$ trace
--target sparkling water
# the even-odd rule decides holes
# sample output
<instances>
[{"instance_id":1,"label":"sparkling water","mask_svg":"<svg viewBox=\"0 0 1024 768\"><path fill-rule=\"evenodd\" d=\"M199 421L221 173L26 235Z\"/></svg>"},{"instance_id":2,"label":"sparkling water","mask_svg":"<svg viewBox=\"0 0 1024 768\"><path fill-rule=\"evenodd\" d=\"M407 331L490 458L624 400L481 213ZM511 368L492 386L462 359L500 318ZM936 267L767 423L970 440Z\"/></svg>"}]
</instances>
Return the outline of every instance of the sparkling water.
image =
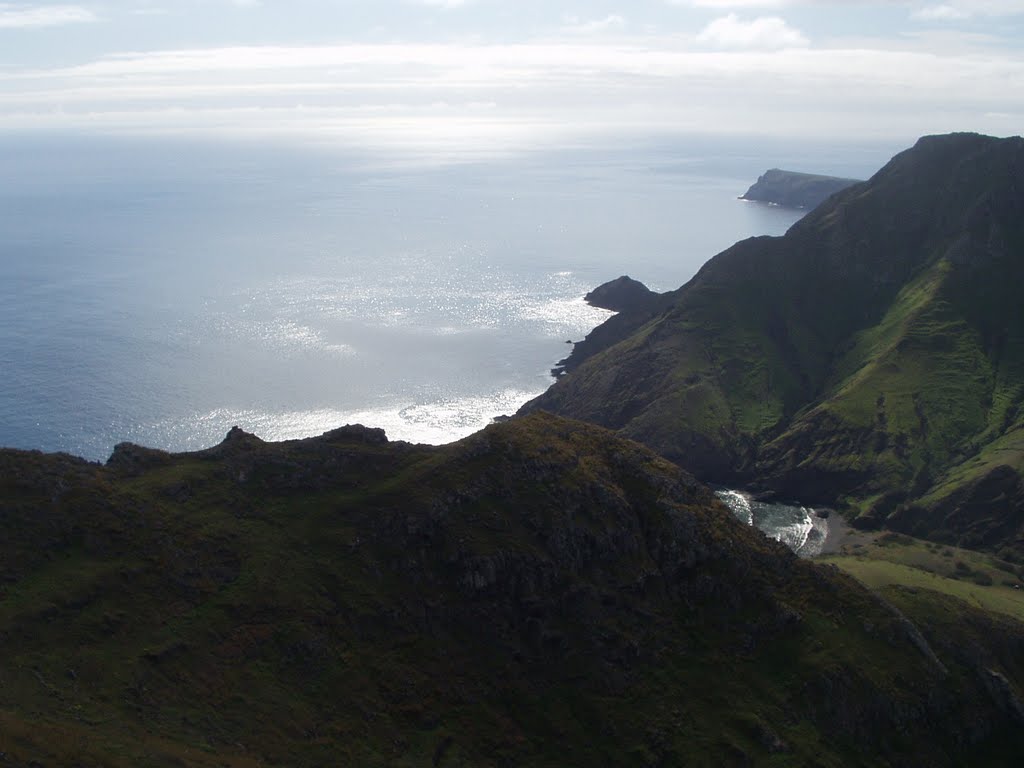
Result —
<instances>
[{"instance_id":1,"label":"sparkling water","mask_svg":"<svg viewBox=\"0 0 1024 768\"><path fill-rule=\"evenodd\" d=\"M716 495L728 506L739 520L762 531L766 535L784 544L801 556L811 557L820 554L825 543L828 529L827 520L818 516L814 509L805 506L757 501L749 494L739 490L724 489L716 491Z\"/></svg>"},{"instance_id":2,"label":"sparkling water","mask_svg":"<svg viewBox=\"0 0 1024 768\"><path fill-rule=\"evenodd\" d=\"M596 285L625 273L659 290L678 288L711 256L741 237L783 233L801 213L735 200L769 164L853 175L849 148L747 152L739 145L702 144L553 153L456 166L400 165L338 151L171 141L7 137L0 144L0 445L65 451L101 461L123 439L175 451L216 444L233 424L271 440L314 435L349 422L384 427L390 438L438 444L468 435L550 386L550 368L607 313L585 305L580 297ZM859 156L868 170L884 152Z\"/></svg>"}]
</instances>

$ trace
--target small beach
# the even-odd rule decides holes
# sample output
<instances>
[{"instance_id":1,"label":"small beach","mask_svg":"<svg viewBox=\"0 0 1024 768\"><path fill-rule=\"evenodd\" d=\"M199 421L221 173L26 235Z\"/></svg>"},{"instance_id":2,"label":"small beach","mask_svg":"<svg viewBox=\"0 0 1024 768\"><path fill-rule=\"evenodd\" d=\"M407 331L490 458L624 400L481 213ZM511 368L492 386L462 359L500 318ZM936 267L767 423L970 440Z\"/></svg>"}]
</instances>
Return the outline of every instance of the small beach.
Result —
<instances>
[{"instance_id":1,"label":"small beach","mask_svg":"<svg viewBox=\"0 0 1024 768\"><path fill-rule=\"evenodd\" d=\"M837 513L831 510L826 521L826 534L824 542L818 555L825 555L838 553L842 548L850 536L853 530L849 524Z\"/></svg>"},{"instance_id":2,"label":"small beach","mask_svg":"<svg viewBox=\"0 0 1024 768\"><path fill-rule=\"evenodd\" d=\"M854 528L840 515L834 511L829 514L827 521L827 530L825 540L820 551L814 556L820 556L849 553L852 548L867 544L874 540L879 535L877 531L865 531Z\"/></svg>"}]
</instances>

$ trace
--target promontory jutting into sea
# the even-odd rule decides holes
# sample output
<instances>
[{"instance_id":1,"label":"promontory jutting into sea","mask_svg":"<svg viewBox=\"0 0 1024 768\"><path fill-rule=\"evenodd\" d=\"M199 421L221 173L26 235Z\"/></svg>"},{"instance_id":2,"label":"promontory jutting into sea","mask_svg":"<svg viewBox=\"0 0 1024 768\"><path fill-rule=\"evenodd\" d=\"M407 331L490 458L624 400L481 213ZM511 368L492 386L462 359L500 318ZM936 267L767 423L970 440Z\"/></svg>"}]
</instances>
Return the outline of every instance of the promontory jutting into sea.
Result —
<instances>
[{"instance_id":1,"label":"promontory jutting into sea","mask_svg":"<svg viewBox=\"0 0 1024 768\"><path fill-rule=\"evenodd\" d=\"M737 200L769 165L866 179L893 152L892 143L788 142L764 139L700 138L527 154L467 163L405 164L366 153L163 139L43 138L0 139L0 355L0 421L3 445L63 451L105 461L116 443L125 440L176 451L212 446L234 424L272 440L314 435L349 422L383 427L391 439L441 443L467 435L546 389L551 367L608 314L583 303L584 293L625 271L655 290L672 290L688 280L707 259L740 238L783 233L804 212Z\"/></svg>"}]
</instances>

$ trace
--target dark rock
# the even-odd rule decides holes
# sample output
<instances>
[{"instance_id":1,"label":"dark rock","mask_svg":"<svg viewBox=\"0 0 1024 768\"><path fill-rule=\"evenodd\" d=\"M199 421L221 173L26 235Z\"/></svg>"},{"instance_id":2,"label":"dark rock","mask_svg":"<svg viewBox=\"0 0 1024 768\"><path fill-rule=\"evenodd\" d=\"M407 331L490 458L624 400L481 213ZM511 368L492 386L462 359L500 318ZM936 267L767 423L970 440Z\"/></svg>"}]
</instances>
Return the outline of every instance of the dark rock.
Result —
<instances>
[{"instance_id":1,"label":"dark rock","mask_svg":"<svg viewBox=\"0 0 1024 768\"><path fill-rule=\"evenodd\" d=\"M1005 675L994 669L984 669L981 676L996 705L1003 711L1009 714L1019 723L1024 725L1024 706L1012 685Z\"/></svg>"},{"instance_id":2,"label":"dark rock","mask_svg":"<svg viewBox=\"0 0 1024 768\"><path fill-rule=\"evenodd\" d=\"M621 276L613 280L603 284L586 294L584 298L586 302L593 306L617 312L632 312L649 310L659 295L650 290L642 283L627 276Z\"/></svg>"},{"instance_id":3,"label":"dark rock","mask_svg":"<svg viewBox=\"0 0 1024 768\"><path fill-rule=\"evenodd\" d=\"M107 463L108 467L127 474L140 474L149 470L168 464L171 460L171 456L166 452L141 446L126 442L122 442L116 445Z\"/></svg>"},{"instance_id":4,"label":"dark rock","mask_svg":"<svg viewBox=\"0 0 1024 768\"><path fill-rule=\"evenodd\" d=\"M384 430L380 428L372 428L361 425L347 425L324 433L323 439L330 441L343 441L359 443L370 445L383 445L388 443L388 439Z\"/></svg>"},{"instance_id":5,"label":"dark rock","mask_svg":"<svg viewBox=\"0 0 1024 768\"><path fill-rule=\"evenodd\" d=\"M221 458L227 456L236 456L252 452L265 444L263 440L251 433L247 433L238 426L233 426L220 444L198 452L197 455L212 459Z\"/></svg>"}]
</instances>

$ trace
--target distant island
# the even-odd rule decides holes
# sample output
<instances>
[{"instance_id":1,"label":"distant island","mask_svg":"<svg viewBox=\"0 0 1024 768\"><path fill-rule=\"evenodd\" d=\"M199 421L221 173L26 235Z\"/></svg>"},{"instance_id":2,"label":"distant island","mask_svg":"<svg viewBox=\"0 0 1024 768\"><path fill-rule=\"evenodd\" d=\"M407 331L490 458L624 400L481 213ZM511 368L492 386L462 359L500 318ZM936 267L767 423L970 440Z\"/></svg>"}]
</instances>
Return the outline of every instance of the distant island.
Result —
<instances>
[{"instance_id":1,"label":"distant island","mask_svg":"<svg viewBox=\"0 0 1024 768\"><path fill-rule=\"evenodd\" d=\"M790 171L774 168L765 172L739 199L762 202L788 207L811 210L834 194L854 184L860 183L860 180Z\"/></svg>"}]
</instances>

